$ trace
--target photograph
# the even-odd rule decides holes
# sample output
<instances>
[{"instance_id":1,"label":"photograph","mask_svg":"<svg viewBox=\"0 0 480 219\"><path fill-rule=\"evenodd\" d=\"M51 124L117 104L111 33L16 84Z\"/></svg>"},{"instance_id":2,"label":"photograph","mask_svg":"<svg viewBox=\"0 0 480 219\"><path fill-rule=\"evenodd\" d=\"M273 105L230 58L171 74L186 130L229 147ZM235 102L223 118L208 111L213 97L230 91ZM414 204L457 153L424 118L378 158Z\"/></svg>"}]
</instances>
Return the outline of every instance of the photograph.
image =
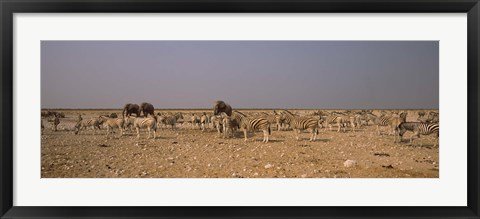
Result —
<instances>
[{"instance_id":1,"label":"photograph","mask_svg":"<svg viewBox=\"0 0 480 219\"><path fill-rule=\"evenodd\" d=\"M41 178L439 178L439 41L360 41L290 40L44 40L40 42L40 73L41 133L35 137L41 138Z\"/></svg>"}]
</instances>

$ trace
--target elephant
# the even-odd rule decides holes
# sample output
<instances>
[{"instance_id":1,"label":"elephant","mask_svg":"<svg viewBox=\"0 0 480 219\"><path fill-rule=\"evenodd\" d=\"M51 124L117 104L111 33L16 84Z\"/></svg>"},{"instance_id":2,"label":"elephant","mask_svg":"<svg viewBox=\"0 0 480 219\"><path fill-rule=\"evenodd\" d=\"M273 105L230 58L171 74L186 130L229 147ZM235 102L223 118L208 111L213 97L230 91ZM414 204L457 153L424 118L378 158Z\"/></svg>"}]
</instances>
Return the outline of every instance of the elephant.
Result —
<instances>
[{"instance_id":1,"label":"elephant","mask_svg":"<svg viewBox=\"0 0 480 219\"><path fill-rule=\"evenodd\" d=\"M214 115L218 115L222 112L224 112L229 116L233 115L232 114L232 107L228 104L223 101L219 100L218 99L215 103L214 108Z\"/></svg>"},{"instance_id":2,"label":"elephant","mask_svg":"<svg viewBox=\"0 0 480 219\"><path fill-rule=\"evenodd\" d=\"M154 107L153 105L149 103L144 102L142 103L141 104L139 110L141 112L143 112L144 117L147 117L148 114L152 114L150 115L154 116Z\"/></svg>"},{"instance_id":3,"label":"elephant","mask_svg":"<svg viewBox=\"0 0 480 219\"><path fill-rule=\"evenodd\" d=\"M140 113L139 106L136 104L135 104L128 103L124 105L122 113L122 118L126 117L124 116L129 116L133 113L134 113L138 116L136 117L140 117Z\"/></svg>"}]
</instances>

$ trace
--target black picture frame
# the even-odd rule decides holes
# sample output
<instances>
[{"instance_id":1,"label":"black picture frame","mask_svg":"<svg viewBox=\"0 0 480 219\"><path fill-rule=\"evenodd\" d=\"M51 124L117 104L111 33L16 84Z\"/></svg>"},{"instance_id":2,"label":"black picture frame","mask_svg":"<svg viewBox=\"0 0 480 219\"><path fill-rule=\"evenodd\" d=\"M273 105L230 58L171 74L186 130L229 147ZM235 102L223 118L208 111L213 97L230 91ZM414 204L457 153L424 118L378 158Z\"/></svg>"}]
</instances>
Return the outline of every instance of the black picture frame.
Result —
<instances>
[{"instance_id":1,"label":"black picture frame","mask_svg":"<svg viewBox=\"0 0 480 219\"><path fill-rule=\"evenodd\" d=\"M479 55L479 16L480 8L478 0L360 0L255 0L145 0L141 1L131 0L90 0L86 1L50 0L0 0L1 16L1 56L0 60L1 72L1 110L0 119L1 123L0 138L1 142L0 159L0 214L2 218L64 218L68 217L85 218L117 218L121 217L144 218L160 217L165 218L299 218L305 217L326 218L466 218L479 218L479 149L478 117ZM13 13L85 13L134 13L138 12L147 13L159 12L164 13L180 12L199 13L210 12L244 13L248 12L259 13L305 13L415 13L419 12L430 13L467 13L468 25L468 150L468 207L302 207L32 207L21 207L13 206L13 129L13 39Z\"/></svg>"}]
</instances>

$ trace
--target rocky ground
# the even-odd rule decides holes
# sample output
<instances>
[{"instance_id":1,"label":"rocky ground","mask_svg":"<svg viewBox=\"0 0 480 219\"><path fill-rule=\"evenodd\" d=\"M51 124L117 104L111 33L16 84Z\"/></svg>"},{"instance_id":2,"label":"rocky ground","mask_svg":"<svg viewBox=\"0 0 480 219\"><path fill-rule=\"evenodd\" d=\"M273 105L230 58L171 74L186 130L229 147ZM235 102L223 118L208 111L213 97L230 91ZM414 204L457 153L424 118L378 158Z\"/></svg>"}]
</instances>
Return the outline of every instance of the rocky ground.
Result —
<instances>
[{"instance_id":1,"label":"rocky ground","mask_svg":"<svg viewBox=\"0 0 480 219\"><path fill-rule=\"evenodd\" d=\"M262 132L250 133L248 142L244 142L242 133L237 133L235 138L225 139L212 129L203 132L198 128L185 125L175 130L167 129L158 129L157 139L146 139L147 135L146 131L141 133L141 137L138 141L135 134L131 131L120 137L118 130L114 139L106 139L106 129L98 131L94 134L93 130L88 130L76 135L71 131L62 130L55 132L47 128L42 136L41 155L41 174L43 178L133 178L137 177L154 178L311 178L439 178L439 147L433 147L435 136L422 136L411 144L407 141L400 143L393 143L393 136L389 136L385 127L381 136L376 135L376 126L365 126L353 134L350 130L345 133L322 129L316 142L308 142L309 134L303 132L301 141L295 141L293 131L277 131L273 128L270 143L262 143ZM65 111L66 118L60 120L64 127L71 125L79 112L86 118L110 113L112 111L76 110ZM406 121L415 121L416 111L410 111ZM409 138L412 133L407 133L404 137Z\"/></svg>"}]
</instances>

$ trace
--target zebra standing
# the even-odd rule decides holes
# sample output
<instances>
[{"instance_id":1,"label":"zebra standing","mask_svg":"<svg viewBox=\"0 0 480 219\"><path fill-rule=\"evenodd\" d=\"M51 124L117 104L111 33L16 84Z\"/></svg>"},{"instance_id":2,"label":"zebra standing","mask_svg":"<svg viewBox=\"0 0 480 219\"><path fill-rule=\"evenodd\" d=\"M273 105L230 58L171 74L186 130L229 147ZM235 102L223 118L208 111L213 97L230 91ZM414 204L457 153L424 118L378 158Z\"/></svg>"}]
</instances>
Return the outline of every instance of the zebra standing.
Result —
<instances>
[{"instance_id":1,"label":"zebra standing","mask_svg":"<svg viewBox=\"0 0 480 219\"><path fill-rule=\"evenodd\" d=\"M366 113L365 113L363 118L365 119L365 124L368 125L369 125L369 123L370 121L375 124L375 123L378 118L377 116L370 112L366 111Z\"/></svg>"},{"instance_id":2,"label":"zebra standing","mask_svg":"<svg viewBox=\"0 0 480 219\"><path fill-rule=\"evenodd\" d=\"M202 131L205 131L206 126L205 128L206 125L208 129L209 127L208 128L209 124L209 118L206 114L205 111L200 118L200 122Z\"/></svg>"},{"instance_id":3,"label":"zebra standing","mask_svg":"<svg viewBox=\"0 0 480 219\"><path fill-rule=\"evenodd\" d=\"M332 131L332 124L337 124L338 128L337 132L340 132L340 128L341 130L342 128L343 132L346 132L346 128L344 123L344 119L342 115L337 115L337 113L332 113L332 114L326 117L324 122L325 124L325 130L328 126L329 128L329 130Z\"/></svg>"},{"instance_id":4,"label":"zebra standing","mask_svg":"<svg viewBox=\"0 0 480 219\"><path fill-rule=\"evenodd\" d=\"M89 128L87 127L92 127L93 131L94 129L94 134L96 134L96 129L101 130L100 125L104 122L102 119L98 118L90 118L92 119L83 120L83 119L77 122L77 123L75 126L75 134L79 134L80 130L85 129Z\"/></svg>"},{"instance_id":5,"label":"zebra standing","mask_svg":"<svg viewBox=\"0 0 480 219\"><path fill-rule=\"evenodd\" d=\"M318 128L319 120L307 117L296 117L290 112L286 110L282 111L282 114L286 115L285 116L285 120L289 122L290 126L291 127L292 127L295 134L296 139L299 140L299 135L301 131L302 130L308 129L312 132L311 133L310 141L315 141L318 134Z\"/></svg>"},{"instance_id":6,"label":"zebra standing","mask_svg":"<svg viewBox=\"0 0 480 219\"><path fill-rule=\"evenodd\" d=\"M153 131L153 139L157 138L156 137L157 122L155 116L150 117L149 115L147 118L135 118L134 125L135 128L137 133L137 139L141 138L140 137L140 129L142 128L146 128L148 132L148 136L147 139L150 138L150 132Z\"/></svg>"},{"instance_id":7,"label":"zebra standing","mask_svg":"<svg viewBox=\"0 0 480 219\"><path fill-rule=\"evenodd\" d=\"M406 120L407 112L402 112L397 116L393 116L390 120L390 126L392 130L394 137L394 142L397 142L396 137L397 139L397 135L399 135L399 128L398 128L400 124L406 122ZM401 139L400 140L401 142Z\"/></svg>"},{"instance_id":8,"label":"zebra standing","mask_svg":"<svg viewBox=\"0 0 480 219\"><path fill-rule=\"evenodd\" d=\"M125 120L122 118L111 118L100 116L99 119L101 119L103 121L104 127L105 125L107 129L107 133L106 137L108 138L109 134L113 133L114 129L118 128L120 131L121 132L120 137L124 135L124 126Z\"/></svg>"},{"instance_id":9,"label":"zebra standing","mask_svg":"<svg viewBox=\"0 0 480 219\"><path fill-rule=\"evenodd\" d=\"M225 112L221 112L220 114L221 118L221 125L223 126L223 130L224 138L230 137L234 137L234 132L238 127L238 123L237 125L236 120L232 119L232 117L228 116Z\"/></svg>"},{"instance_id":10,"label":"zebra standing","mask_svg":"<svg viewBox=\"0 0 480 219\"><path fill-rule=\"evenodd\" d=\"M434 148L437 144L439 137L439 124L437 123L433 123L413 122L402 122L398 127L399 131L400 140L401 142L403 134L407 131L409 131L413 132L413 134L410 139L411 144L413 140L413 136L417 136L417 138L420 138L420 135L429 135L433 133L435 134L436 140L434 144Z\"/></svg>"},{"instance_id":11,"label":"zebra standing","mask_svg":"<svg viewBox=\"0 0 480 219\"><path fill-rule=\"evenodd\" d=\"M176 123L177 123L179 119L184 119L183 114L180 112L179 112L172 115L161 116L157 119L159 120L158 123L160 123L164 125L165 126L171 126L172 129L176 129Z\"/></svg>"},{"instance_id":12,"label":"zebra standing","mask_svg":"<svg viewBox=\"0 0 480 219\"><path fill-rule=\"evenodd\" d=\"M281 116L277 115L272 115L265 112L261 112L263 113L259 116L267 119L270 124L275 124L277 129L275 130L280 131L281 127Z\"/></svg>"},{"instance_id":13,"label":"zebra standing","mask_svg":"<svg viewBox=\"0 0 480 219\"><path fill-rule=\"evenodd\" d=\"M192 115L190 118L190 120L192 124L192 128L195 128L193 127L198 126L200 129L200 117L196 116L193 112Z\"/></svg>"},{"instance_id":14,"label":"zebra standing","mask_svg":"<svg viewBox=\"0 0 480 219\"><path fill-rule=\"evenodd\" d=\"M440 113L436 112L431 111L430 113L429 111L428 120L426 121L433 123L438 123L439 121L439 114Z\"/></svg>"},{"instance_id":15,"label":"zebra standing","mask_svg":"<svg viewBox=\"0 0 480 219\"><path fill-rule=\"evenodd\" d=\"M54 117L49 119L48 122L52 123L52 127L53 131L55 131L56 133L58 125L60 124L60 116L57 114L56 113Z\"/></svg>"},{"instance_id":16,"label":"zebra standing","mask_svg":"<svg viewBox=\"0 0 480 219\"><path fill-rule=\"evenodd\" d=\"M242 129L244 133L245 141L247 141L247 131L251 131L253 132L256 130L262 130L264 135L263 141L262 142L268 143L269 139L269 136L271 133L270 125L267 119L263 118L250 118L248 117L244 114L237 111L234 111L231 116L233 120L234 120L238 123L240 128Z\"/></svg>"},{"instance_id":17,"label":"zebra standing","mask_svg":"<svg viewBox=\"0 0 480 219\"><path fill-rule=\"evenodd\" d=\"M391 124L391 120L393 116L394 115L387 115L384 113L383 112L381 116L376 118L375 122L377 130L377 134L380 135L380 130L379 126L389 126Z\"/></svg>"}]
</instances>

